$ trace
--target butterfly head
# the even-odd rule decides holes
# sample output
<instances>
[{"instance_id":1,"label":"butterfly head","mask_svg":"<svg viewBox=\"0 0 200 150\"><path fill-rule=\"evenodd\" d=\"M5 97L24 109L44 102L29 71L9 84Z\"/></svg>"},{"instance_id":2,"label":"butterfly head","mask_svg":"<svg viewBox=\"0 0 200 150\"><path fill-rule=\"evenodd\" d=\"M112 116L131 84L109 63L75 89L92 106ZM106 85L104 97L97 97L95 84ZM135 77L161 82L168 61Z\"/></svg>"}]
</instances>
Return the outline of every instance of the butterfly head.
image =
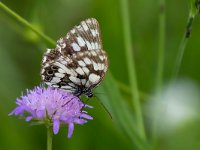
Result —
<instances>
[{"instance_id":1,"label":"butterfly head","mask_svg":"<svg viewBox=\"0 0 200 150\"><path fill-rule=\"evenodd\" d=\"M75 91L75 95L80 96L83 94L87 96L88 98L92 98L93 96L93 94L90 88L83 88L85 89L78 88L76 92Z\"/></svg>"},{"instance_id":2,"label":"butterfly head","mask_svg":"<svg viewBox=\"0 0 200 150\"><path fill-rule=\"evenodd\" d=\"M87 89L84 93L88 98L92 98L93 97L93 93L92 93L91 89Z\"/></svg>"}]
</instances>

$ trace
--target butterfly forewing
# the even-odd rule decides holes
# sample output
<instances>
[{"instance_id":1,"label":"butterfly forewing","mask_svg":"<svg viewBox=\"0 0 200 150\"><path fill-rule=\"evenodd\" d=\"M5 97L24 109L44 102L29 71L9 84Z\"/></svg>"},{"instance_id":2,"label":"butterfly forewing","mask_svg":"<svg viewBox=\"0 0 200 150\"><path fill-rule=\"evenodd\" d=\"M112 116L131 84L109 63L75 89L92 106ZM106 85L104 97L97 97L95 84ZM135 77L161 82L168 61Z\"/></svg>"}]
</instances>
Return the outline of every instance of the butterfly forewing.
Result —
<instances>
[{"instance_id":1,"label":"butterfly forewing","mask_svg":"<svg viewBox=\"0 0 200 150\"><path fill-rule=\"evenodd\" d=\"M55 87L61 88L78 95L85 94L90 91L100 83L104 77L107 71L108 65L107 56L105 52L102 48L101 37L100 32L99 25L96 19L92 18L81 22L80 25L74 27L65 37L61 38L57 41L57 45L55 49L47 49L47 50L43 57L41 73L42 78L44 82L49 85Z\"/></svg>"}]
</instances>

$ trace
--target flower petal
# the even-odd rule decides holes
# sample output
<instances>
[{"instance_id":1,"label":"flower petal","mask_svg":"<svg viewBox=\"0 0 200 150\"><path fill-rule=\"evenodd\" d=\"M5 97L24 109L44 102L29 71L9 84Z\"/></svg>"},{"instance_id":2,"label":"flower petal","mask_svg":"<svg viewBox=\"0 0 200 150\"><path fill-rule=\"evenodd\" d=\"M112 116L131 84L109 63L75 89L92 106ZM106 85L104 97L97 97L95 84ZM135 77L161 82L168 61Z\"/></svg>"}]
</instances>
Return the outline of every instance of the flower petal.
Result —
<instances>
[{"instance_id":1,"label":"flower petal","mask_svg":"<svg viewBox=\"0 0 200 150\"><path fill-rule=\"evenodd\" d=\"M24 109L22 107L19 107L15 108L10 114L9 112L9 116L14 114L15 115L19 115L24 113Z\"/></svg>"},{"instance_id":2,"label":"flower petal","mask_svg":"<svg viewBox=\"0 0 200 150\"><path fill-rule=\"evenodd\" d=\"M76 119L73 121L77 124L85 124L87 121L88 120L80 119Z\"/></svg>"},{"instance_id":3,"label":"flower petal","mask_svg":"<svg viewBox=\"0 0 200 150\"><path fill-rule=\"evenodd\" d=\"M74 130L74 123L69 123L68 126L68 137L69 139L72 135Z\"/></svg>"},{"instance_id":4,"label":"flower petal","mask_svg":"<svg viewBox=\"0 0 200 150\"><path fill-rule=\"evenodd\" d=\"M33 117L32 116L29 116L27 117L26 118L27 123L28 121L32 120Z\"/></svg>"},{"instance_id":5,"label":"flower petal","mask_svg":"<svg viewBox=\"0 0 200 150\"><path fill-rule=\"evenodd\" d=\"M83 118L91 120L93 120L93 117L90 116L86 114L81 114L80 116Z\"/></svg>"},{"instance_id":6,"label":"flower petal","mask_svg":"<svg viewBox=\"0 0 200 150\"><path fill-rule=\"evenodd\" d=\"M40 110L36 111L36 114L38 118L43 118L44 116L44 111Z\"/></svg>"},{"instance_id":7,"label":"flower petal","mask_svg":"<svg viewBox=\"0 0 200 150\"><path fill-rule=\"evenodd\" d=\"M59 132L60 126L60 121L56 119L53 121L53 130L54 134L57 134Z\"/></svg>"}]
</instances>

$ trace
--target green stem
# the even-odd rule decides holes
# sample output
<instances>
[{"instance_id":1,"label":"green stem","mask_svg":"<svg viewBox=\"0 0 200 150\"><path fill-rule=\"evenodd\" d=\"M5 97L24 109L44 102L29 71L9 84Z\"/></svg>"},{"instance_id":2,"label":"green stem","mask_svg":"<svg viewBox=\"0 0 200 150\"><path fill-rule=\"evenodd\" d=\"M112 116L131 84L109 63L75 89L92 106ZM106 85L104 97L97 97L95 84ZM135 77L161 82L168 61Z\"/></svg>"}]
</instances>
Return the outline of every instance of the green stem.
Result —
<instances>
[{"instance_id":1,"label":"green stem","mask_svg":"<svg viewBox=\"0 0 200 150\"><path fill-rule=\"evenodd\" d=\"M142 113L140 104L139 93L137 82L135 67L133 52L132 42L130 24L129 15L128 0L120 0L121 11L122 15L123 32L124 34L125 46L127 61L128 68L128 72L130 83L132 94L132 104L134 108L135 109L137 122L138 130L140 134L141 138L146 139L145 131L144 126Z\"/></svg>"},{"instance_id":2,"label":"green stem","mask_svg":"<svg viewBox=\"0 0 200 150\"><path fill-rule=\"evenodd\" d=\"M47 127L47 150L52 150L52 143L53 135L52 128L51 127Z\"/></svg>"},{"instance_id":3,"label":"green stem","mask_svg":"<svg viewBox=\"0 0 200 150\"><path fill-rule=\"evenodd\" d=\"M189 13L188 20L186 26L185 32L182 39L181 43L179 47L178 53L177 55L174 69L172 73L172 80L177 78L181 65L184 53L189 39L191 34L192 28L193 23L196 15L200 12L200 0L191 0L191 5Z\"/></svg>"},{"instance_id":4,"label":"green stem","mask_svg":"<svg viewBox=\"0 0 200 150\"><path fill-rule=\"evenodd\" d=\"M172 78L173 79L177 78L181 65L183 57L186 47L186 46L188 42L189 37L190 37L192 25L194 19L193 16L189 16L188 19L188 20L185 32L182 39L181 43L179 47L178 52L176 59L175 65L173 73Z\"/></svg>"},{"instance_id":5,"label":"green stem","mask_svg":"<svg viewBox=\"0 0 200 150\"><path fill-rule=\"evenodd\" d=\"M164 62L165 44L165 38L166 32L165 34L166 16L165 9L166 5L165 4L165 0L159 0L159 9L160 7L159 14L159 41L158 58L158 63L156 75L156 93L155 97L159 97L159 91L161 90L163 83L163 78ZM158 116L160 116L156 113L158 112L154 112L153 117L152 132L152 137L154 145L155 146L157 145L156 141L157 135L157 131L158 127L157 124Z\"/></svg>"},{"instance_id":6,"label":"green stem","mask_svg":"<svg viewBox=\"0 0 200 150\"><path fill-rule=\"evenodd\" d=\"M57 45L56 44L54 40L53 40L49 37L45 35L45 34L38 30L31 24L26 20L13 11L1 2L0 3L0 9L4 10L5 12L11 16L16 20L22 24L26 27L30 29L38 35L48 43L53 46Z\"/></svg>"},{"instance_id":7,"label":"green stem","mask_svg":"<svg viewBox=\"0 0 200 150\"><path fill-rule=\"evenodd\" d=\"M160 4L159 5L160 9L159 18L159 42L158 59L158 63L156 77L156 87L158 90L162 86L163 78L164 60L165 44L165 26L166 22L165 19L166 21L165 17L166 19L165 12L165 0L160 0Z\"/></svg>"}]
</instances>

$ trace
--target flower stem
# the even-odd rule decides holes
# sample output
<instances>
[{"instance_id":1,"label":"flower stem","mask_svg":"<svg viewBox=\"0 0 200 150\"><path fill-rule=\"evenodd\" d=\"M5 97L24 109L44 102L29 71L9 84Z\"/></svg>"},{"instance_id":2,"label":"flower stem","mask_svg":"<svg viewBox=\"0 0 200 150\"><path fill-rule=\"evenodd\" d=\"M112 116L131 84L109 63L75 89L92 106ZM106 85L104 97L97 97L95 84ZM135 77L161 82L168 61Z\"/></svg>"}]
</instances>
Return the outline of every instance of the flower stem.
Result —
<instances>
[{"instance_id":1,"label":"flower stem","mask_svg":"<svg viewBox=\"0 0 200 150\"><path fill-rule=\"evenodd\" d=\"M45 39L43 40L47 42L45 43L51 44L49 45L55 46L56 44L54 40L53 40L49 37L45 35L45 34L38 30L31 24L26 20L13 11L1 2L0 3L0 9L4 10L5 12L11 16L17 21L22 24L26 27L30 29L38 35L43 39Z\"/></svg>"},{"instance_id":2,"label":"flower stem","mask_svg":"<svg viewBox=\"0 0 200 150\"><path fill-rule=\"evenodd\" d=\"M47 150L52 150L52 143L53 135L52 128L51 127L47 127Z\"/></svg>"},{"instance_id":3,"label":"flower stem","mask_svg":"<svg viewBox=\"0 0 200 150\"><path fill-rule=\"evenodd\" d=\"M132 104L135 110L136 114L137 124L138 130L142 139L146 139L145 131L144 126L142 113L140 104L139 93L137 82L135 67L133 50L132 43L131 32L130 25L129 14L128 1L126 0L120 0L121 11L122 15L122 21L123 29L125 44L126 56L127 58L128 72L132 94Z\"/></svg>"},{"instance_id":4,"label":"flower stem","mask_svg":"<svg viewBox=\"0 0 200 150\"><path fill-rule=\"evenodd\" d=\"M196 15L199 13L200 9L200 0L191 0L191 5L189 13L188 20L186 25L185 32L182 39L181 43L179 47L178 53L177 55L174 69L172 73L172 80L176 78L178 75L181 65L182 61L186 46L191 34L193 22Z\"/></svg>"},{"instance_id":5,"label":"flower stem","mask_svg":"<svg viewBox=\"0 0 200 150\"><path fill-rule=\"evenodd\" d=\"M163 79L164 61L165 43L165 38L166 32L165 34L166 17L165 9L166 5L165 4L165 0L159 0L159 33L159 44L158 55L158 59L157 63L158 63L156 75L156 85L155 98L159 97L160 91L162 87L163 83ZM158 126L157 124L159 113L158 115L155 109L155 112L153 114L152 134L153 143L156 148L156 144Z\"/></svg>"},{"instance_id":6,"label":"flower stem","mask_svg":"<svg viewBox=\"0 0 200 150\"><path fill-rule=\"evenodd\" d=\"M172 77L173 79L177 77L180 69L183 57L185 50L189 37L191 33L191 29L194 18L191 16L189 16L188 19L186 30L182 39L181 43L179 47L178 53L176 59L175 65Z\"/></svg>"},{"instance_id":7,"label":"flower stem","mask_svg":"<svg viewBox=\"0 0 200 150\"><path fill-rule=\"evenodd\" d=\"M159 42L158 59L158 63L156 77L156 85L157 91L162 86L163 78L164 61L165 44L165 23L166 25L165 18L166 18L165 15L165 0L160 0L159 5L160 9L159 16Z\"/></svg>"}]
</instances>

